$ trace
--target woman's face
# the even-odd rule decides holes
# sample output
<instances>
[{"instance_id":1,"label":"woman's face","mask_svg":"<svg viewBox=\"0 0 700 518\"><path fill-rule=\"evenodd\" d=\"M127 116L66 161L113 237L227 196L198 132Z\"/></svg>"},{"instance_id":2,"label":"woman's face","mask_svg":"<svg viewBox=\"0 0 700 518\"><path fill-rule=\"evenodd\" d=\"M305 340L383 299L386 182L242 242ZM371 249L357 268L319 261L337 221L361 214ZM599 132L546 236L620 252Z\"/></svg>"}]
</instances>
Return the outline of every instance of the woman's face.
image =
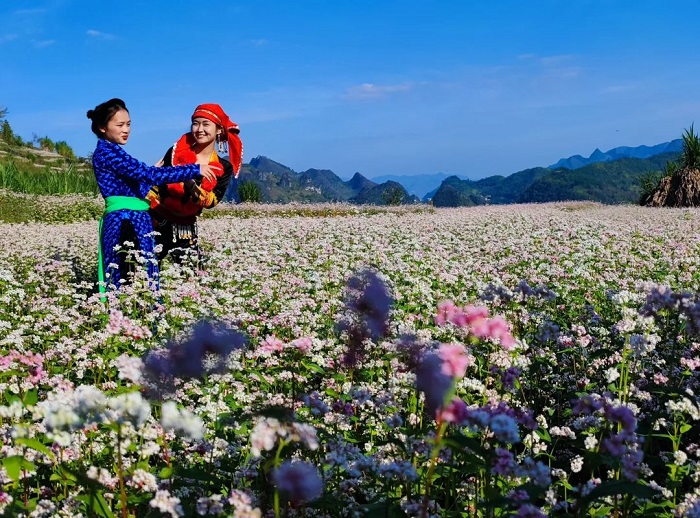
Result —
<instances>
[{"instance_id":1,"label":"woman's face","mask_svg":"<svg viewBox=\"0 0 700 518\"><path fill-rule=\"evenodd\" d=\"M105 139L111 142L122 145L127 142L130 132L131 121L128 111L122 109L115 113L107 123L106 127L100 129L103 133Z\"/></svg>"},{"instance_id":2,"label":"woman's face","mask_svg":"<svg viewBox=\"0 0 700 518\"><path fill-rule=\"evenodd\" d=\"M203 146L209 145L216 140L216 135L220 133L221 131L215 123L203 117L197 117L192 120L191 131L194 138L198 145Z\"/></svg>"}]
</instances>

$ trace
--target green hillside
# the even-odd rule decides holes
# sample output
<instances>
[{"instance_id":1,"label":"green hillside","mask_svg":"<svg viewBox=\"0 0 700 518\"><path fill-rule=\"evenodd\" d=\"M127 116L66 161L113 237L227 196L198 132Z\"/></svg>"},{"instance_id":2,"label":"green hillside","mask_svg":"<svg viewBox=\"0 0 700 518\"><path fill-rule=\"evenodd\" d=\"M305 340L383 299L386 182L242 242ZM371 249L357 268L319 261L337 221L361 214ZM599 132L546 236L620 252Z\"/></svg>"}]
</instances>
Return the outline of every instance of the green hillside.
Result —
<instances>
[{"instance_id":1,"label":"green hillside","mask_svg":"<svg viewBox=\"0 0 700 518\"><path fill-rule=\"evenodd\" d=\"M590 200L608 204L637 203L641 193L640 186L642 178L647 174L663 170L668 160L675 160L679 153L665 153L645 159L627 158L588 165L575 170L557 169L531 183L521 194L517 200L522 203L573 200Z\"/></svg>"},{"instance_id":2,"label":"green hillside","mask_svg":"<svg viewBox=\"0 0 700 518\"><path fill-rule=\"evenodd\" d=\"M463 180L455 176L445 179L432 198L433 206L440 207L472 206L476 205L542 202L577 200L588 200L609 204L636 203L640 197L642 179L650 174L664 170L667 162L678 158L679 154L674 152L661 154L644 159L634 158L627 158L591 164L574 170L561 168L553 170L546 168L534 168L521 171L508 176L493 176L476 181Z\"/></svg>"}]
</instances>

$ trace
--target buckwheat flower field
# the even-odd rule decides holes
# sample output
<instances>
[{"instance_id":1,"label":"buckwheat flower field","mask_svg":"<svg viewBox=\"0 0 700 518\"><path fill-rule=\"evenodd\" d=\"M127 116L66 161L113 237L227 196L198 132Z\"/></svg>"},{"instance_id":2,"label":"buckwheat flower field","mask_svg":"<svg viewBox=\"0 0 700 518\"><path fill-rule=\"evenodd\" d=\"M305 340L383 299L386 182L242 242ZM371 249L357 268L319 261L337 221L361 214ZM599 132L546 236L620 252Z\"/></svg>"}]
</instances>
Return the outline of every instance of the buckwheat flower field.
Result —
<instances>
[{"instance_id":1,"label":"buckwheat flower field","mask_svg":"<svg viewBox=\"0 0 700 518\"><path fill-rule=\"evenodd\" d=\"M432 208L275 210L264 206L217 212L199 223L207 260L204 269L166 265L161 274L161 292L153 293L141 276L101 301L95 287L97 228L95 221L66 224L0 224L0 429L2 436L0 515L28 517L158 517L162 516L311 517L700 516L700 210L564 203L449 209Z\"/></svg>"}]
</instances>

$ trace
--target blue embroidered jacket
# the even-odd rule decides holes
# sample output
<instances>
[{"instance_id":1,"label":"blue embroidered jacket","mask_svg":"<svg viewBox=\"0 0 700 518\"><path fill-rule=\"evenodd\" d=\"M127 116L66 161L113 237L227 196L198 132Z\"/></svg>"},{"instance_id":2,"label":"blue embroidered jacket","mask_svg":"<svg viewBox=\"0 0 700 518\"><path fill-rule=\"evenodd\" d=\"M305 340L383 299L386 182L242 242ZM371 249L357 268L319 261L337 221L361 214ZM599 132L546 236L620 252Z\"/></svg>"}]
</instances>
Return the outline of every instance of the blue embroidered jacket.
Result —
<instances>
[{"instance_id":1,"label":"blue embroidered jacket","mask_svg":"<svg viewBox=\"0 0 700 518\"><path fill-rule=\"evenodd\" d=\"M92 157L94 171L99 189L103 197L122 196L144 199L153 185L183 181L200 178L200 166L195 164L172 167L160 167L150 166L133 158L119 145L100 138ZM124 209L104 214L102 226L102 246L105 277L107 284L114 284L119 288L119 282L128 267L118 253L125 239L133 240L135 249L140 250L147 259L153 258L154 247L153 226L149 212ZM146 265L149 277L157 283L158 268L156 260L146 260Z\"/></svg>"}]
</instances>

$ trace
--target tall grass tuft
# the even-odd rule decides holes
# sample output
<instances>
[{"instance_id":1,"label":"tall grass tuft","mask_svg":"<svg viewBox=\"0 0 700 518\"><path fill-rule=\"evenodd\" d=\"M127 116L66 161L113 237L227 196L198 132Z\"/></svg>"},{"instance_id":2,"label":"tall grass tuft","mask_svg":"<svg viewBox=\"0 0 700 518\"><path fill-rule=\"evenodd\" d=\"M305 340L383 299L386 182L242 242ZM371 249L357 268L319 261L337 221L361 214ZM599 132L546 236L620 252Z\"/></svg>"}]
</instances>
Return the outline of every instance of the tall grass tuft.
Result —
<instances>
[{"instance_id":1,"label":"tall grass tuft","mask_svg":"<svg viewBox=\"0 0 700 518\"><path fill-rule=\"evenodd\" d=\"M20 170L14 162L0 163L0 188L27 194L47 195L58 194L95 194L99 193L94 174L90 171L80 170L73 164L69 164L64 170L55 170L47 167L41 171Z\"/></svg>"},{"instance_id":2,"label":"tall grass tuft","mask_svg":"<svg viewBox=\"0 0 700 518\"><path fill-rule=\"evenodd\" d=\"M692 123L690 128L683 133L683 151L681 157L681 166L686 169L700 169L700 138L694 131Z\"/></svg>"}]
</instances>

